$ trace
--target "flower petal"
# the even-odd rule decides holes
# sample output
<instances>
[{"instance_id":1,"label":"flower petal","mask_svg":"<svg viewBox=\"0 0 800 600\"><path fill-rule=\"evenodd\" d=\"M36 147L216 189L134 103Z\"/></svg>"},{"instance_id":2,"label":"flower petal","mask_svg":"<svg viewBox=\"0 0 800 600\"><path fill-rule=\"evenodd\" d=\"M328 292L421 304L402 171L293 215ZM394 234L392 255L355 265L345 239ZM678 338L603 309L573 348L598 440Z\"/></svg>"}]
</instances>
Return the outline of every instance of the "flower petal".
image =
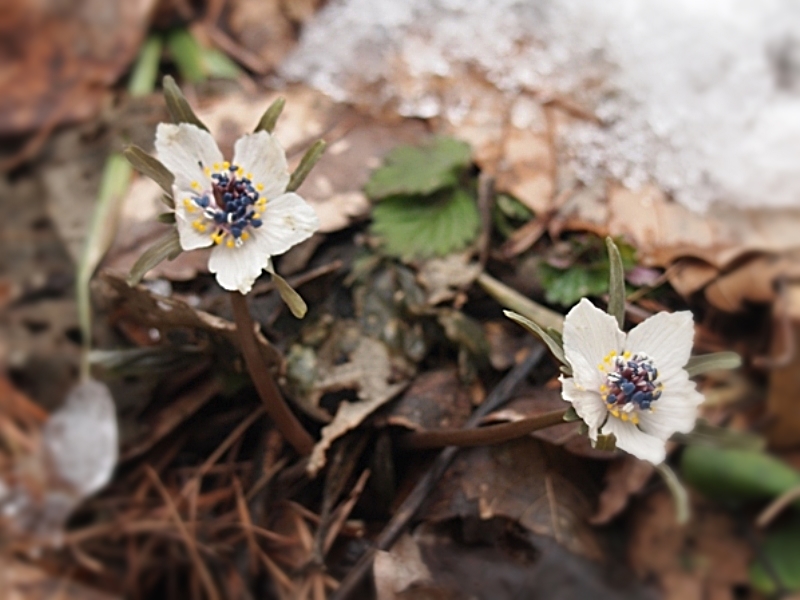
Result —
<instances>
[{"instance_id":1,"label":"flower petal","mask_svg":"<svg viewBox=\"0 0 800 600\"><path fill-rule=\"evenodd\" d=\"M606 435L613 433L616 438L616 447L640 459L648 461L655 465L662 463L666 457L666 451L665 442L640 430L632 422L624 422L615 417L610 417L604 426L602 433Z\"/></svg>"},{"instance_id":2,"label":"flower petal","mask_svg":"<svg viewBox=\"0 0 800 600\"><path fill-rule=\"evenodd\" d=\"M682 369L688 361L691 353L694 335L694 324L691 311L681 311L673 313L660 312L648 318L629 332L625 345L625 349L633 353L644 352L652 358L663 379Z\"/></svg>"},{"instance_id":3,"label":"flower petal","mask_svg":"<svg viewBox=\"0 0 800 600\"><path fill-rule=\"evenodd\" d=\"M664 382L664 389L660 398L653 403L654 412L643 411L639 412L640 424L642 430L651 435L663 440L668 440L675 432L687 433L693 430L695 426L698 412L697 406L705 399L696 389L695 383L688 379L684 371L684 378L676 377Z\"/></svg>"},{"instance_id":4,"label":"flower petal","mask_svg":"<svg viewBox=\"0 0 800 600\"><path fill-rule=\"evenodd\" d=\"M235 143L233 163L243 169L246 174L252 175L251 181L255 184L262 184L265 188L259 193L270 201L285 191L290 178L285 152L275 137L263 130L258 132L242 136Z\"/></svg>"},{"instance_id":5,"label":"flower petal","mask_svg":"<svg viewBox=\"0 0 800 600\"><path fill-rule=\"evenodd\" d=\"M606 418L608 413L604 401L598 392L587 390L582 390L576 386L573 378L567 378L561 375L560 380L562 384L562 397L567 401L571 403L577 413L590 429L597 430Z\"/></svg>"},{"instance_id":6,"label":"flower petal","mask_svg":"<svg viewBox=\"0 0 800 600\"><path fill-rule=\"evenodd\" d=\"M624 333L619 330L615 318L597 308L584 297L566 316L564 325L563 338L565 355L572 368L575 382L578 386L587 390L598 390L603 381L603 375L598 367L610 351L621 351L625 338Z\"/></svg>"},{"instance_id":7,"label":"flower petal","mask_svg":"<svg viewBox=\"0 0 800 600\"><path fill-rule=\"evenodd\" d=\"M210 236L213 231L210 227L206 233L202 233L198 231L192 226L192 222L201 216L200 209L196 209L193 213L188 212L184 204L184 199L189 199L189 194L182 192L175 186L173 189L173 194L176 201L175 211L176 225L178 231L181 248L185 251L211 246L213 242Z\"/></svg>"},{"instance_id":8,"label":"flower petal","mask_svg":"<svg viewBox=\"0 0 800 600\"><path fill-rule=\"evenodd\" d=\"M230 248L225 244L219 244L212 250L209 262L209 270L216 274L216 278L221 287L230 291L238 291L243 294L248 293L252 288L253 283L260 275L263 269L268 263L269 259L254 240L250 240L237 247Z\"/></svg>"},{"instance_id":9,"label":"flower petal","mask_svg":"<svg viewBox=\"0 0 800 600\"><path fill-rule=\"evenodd\" d=\"M272 256L282 254L292 247L309 238L319 227L319 220L314 210L305 200L295 193L287 193L268 201L261 219L263 223L260 228L253 230L255 241L265 255Z\"/></svg>"},{"instance_id":10,"label":"flower petal","mask_svg":"<svg viewBox=\"0 0 800 600\"><path fill-rule=\"evenodd\" d=\"M200 182L203 189L210 188L210 179L203 171L203 167L223 162L222 154L210 133L188 123L174 124L160 123L157 128L155 145L159 159L175 176L175 185L179 190L192 191L191 185L193 181Z\"/></svg>"}]
</instances>

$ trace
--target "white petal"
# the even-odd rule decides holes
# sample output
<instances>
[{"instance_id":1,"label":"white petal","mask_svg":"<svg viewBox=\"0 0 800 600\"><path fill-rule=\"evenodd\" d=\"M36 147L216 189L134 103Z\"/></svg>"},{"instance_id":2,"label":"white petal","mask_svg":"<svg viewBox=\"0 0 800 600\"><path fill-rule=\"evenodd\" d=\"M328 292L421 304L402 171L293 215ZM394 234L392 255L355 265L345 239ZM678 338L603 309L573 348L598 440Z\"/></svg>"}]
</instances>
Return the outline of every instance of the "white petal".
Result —
<instances>
[{"instance_id":1,"label":"white petal","mask_svg":"<svg viewBox=\"0 0 800 600\"><path fill-rule=\"evenodd\" d=\"M254 282L260 275L264 267L268 263L269 257L265 255L253 240L249 240L238 247L229 248L225 243L220 244L212 250L209 262L209 270L216 274L216 278L221 287L230 291L238 291L245 295L250 291Z\"/></svg>"},{"instance_id":2,"label":"white petal","mask_svg":"<svg viewBox=\"0 0 800 600\"><path fill-rule=\"evenodd\" d=\"M641 429L649 434L667 441L675 432L688 433L694 429L698 412L697 406L705 399L696 389L695 383L689 380L685 371L681 371L684 375L683 380L678 376L664 382L664 389L661 397L652 404L654 412L643 411L639 413Z\"/></svg>"},{"instance_id":3,"label":"white petal","mask_svg":"<svg viewBox=\"0 0 800 600\"><path fill-rule=\"evenodd\" d=\"M255 184L261 184L265 187L259 194L271 200L284 192L290 178L285 152L275 137L265 131L260 131L240 137L235 144L233 163L243 169L246 174L252 175L251 181Z\"/></svg>"},{"instance_id":4,"label":"white petal","mask_svg":"<svg viewBox=\"0 0 800 600\"><path fill-rule=\"evenodd\" d=\"M655 465L661 464L666 457L666 451L665 442L640 430L630 422L624 422L614 417L610 417L604 426L602 433L606 435L613 433L616 438L616 447L640 459L648 461Z\"/></svg>"},{"instance_id":5,"label":"white petal","mask_svg":"<svg viewBox=\"0 0 800 600\"><path fill-rule=\"evenodd\" d=\"M604 380L599 366L610 351L621 351L625 336L618 328L615 318L597 308L590 302L584 298L566 314L563 333L565 355L572 368L576 384L585 389L597 390Z\"/></svg>"},{"instance_id":6,"label":"white petal","mask_svg":"<svg viewBox=\"0 0 800 600\"><path fill-rule=\"evenodd\" d=\"M210 181L203 171L203 167L212 167L214 163L222 163L223 159L222 155L210 133L188 123L174 124L160 123L157 128L155 145L159 160L176 176L175 184L179 189L189 191L193 181L200 182L203 189L209 189Z\"/></svg>"},{"instance_id":7,"label":"white petal","mask_svg":"<svg viewBox=\"0 0 800 600\"><path fill-rule=\"evenodd\" d=\"M188 195L184 192L180 192L175 185L172 192L176 201L175 209L176 225L178 231L181 248L186 251L207 247L212 245L211 233L213 233L211 226L206 233L200 233L192 227L192 222L201 216L201 209L197 208L192 213L188 212L184 205L184 200Z\"/></svg>"},{"instance_id":8,"label":"white petal","mask_svg":"<svg viewBox=\"0 0 800 600\"><path fill-rule=\"evenodd\" d=\"M643 352L649 355L653 360L662 377L666 377L684 368L689 359L692 349L694 334L694 325L691 311L682 311L674 313L661 312L650 317L629 332L624 348L632 353Z\"/></svg>"},{"instance_id":9,"label":"white petal","mask_svg":"<svg viewBox=\"0 0 800 600\"><path fill-rule=\"evenodd\" d=\"M261 219L263 223L260 228L253 230L255 241L259 246L264 254L271 256L282 254L292 247L309 238L319 227L319 220L313 208L296 193L287 193L268 201Z\"/></svg>"},{"instance_id":10,"label":"white petal","mask_svg":"<svg viewBox=\"0 0 800 600\"><path fill-rule=\"evenodd\" d=\"M608 414L604 401L598 392L579 389L575 384L573 378L565 378L563 375L560 379L562 384L562 397L567 401L571 403L577 413L581 418L591 429L596 430L603 422Z\"/></svg>"}]
</instances>

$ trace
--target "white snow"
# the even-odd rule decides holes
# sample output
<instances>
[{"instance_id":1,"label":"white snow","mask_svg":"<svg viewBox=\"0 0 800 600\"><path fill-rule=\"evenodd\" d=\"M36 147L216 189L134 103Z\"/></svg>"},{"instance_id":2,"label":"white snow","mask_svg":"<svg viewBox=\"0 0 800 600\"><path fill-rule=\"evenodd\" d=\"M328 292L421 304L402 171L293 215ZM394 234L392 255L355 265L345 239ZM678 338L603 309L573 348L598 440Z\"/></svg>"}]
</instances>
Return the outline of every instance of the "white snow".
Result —
<instances>
[{"instance_id":1,"label":"white snow","mask_svg":"<svg viewBox=\"0 0 800 600\"><path fill-rule=\"evenodd\" d=\"M519 93L533 93L540 98L562 94L593 110L604 122L603 128L588 123L572 128L566 144L579 177L588 183L610 174L633 188L651 179L689 207L703 211L713 200L741 206L800 206L800 3L795 0L458 0L332 0L304 30L299 46L281 70L287 79L303 80L340 100L358 101L368 89L380 101L406 115L458 119L466 107L429 89L437 77L456 77L466 69L476 70L512 100ZM398 85L398 70L404 71L414 84Z\"/></svg>"}]
</instances>

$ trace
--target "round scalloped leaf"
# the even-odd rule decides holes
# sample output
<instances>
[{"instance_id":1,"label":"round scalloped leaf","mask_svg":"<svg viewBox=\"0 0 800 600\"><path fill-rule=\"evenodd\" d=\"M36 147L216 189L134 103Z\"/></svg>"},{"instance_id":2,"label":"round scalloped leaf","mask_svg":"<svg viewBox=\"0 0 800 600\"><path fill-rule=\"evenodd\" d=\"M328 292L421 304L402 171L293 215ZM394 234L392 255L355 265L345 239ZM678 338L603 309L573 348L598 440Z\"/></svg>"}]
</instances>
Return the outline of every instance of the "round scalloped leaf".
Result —
<instances>
[{"instance_id":1,"label":"round scalloped leaf","mask_svg":"<svg viewBox=\"0 0 800 600\"><path fill-rule=\"evenodd\" d=\"M421 146L406 145L395 148L386 157L384 166L374 172L365 187L365 193L374 200L382 199L398 195L427 195L443 188L455 186L458 182L460 172L469 165L471 152L469 144L452 138L438 137Z\"/></svg>"},{"instance_id":2,"label":"round scalloped leaf","mask_svg":"<svg viewBox=\"0 0 800 600\"><path fill-rule=\"evenodd\" d=\"M374 207L372 231L383 240L385 253L405 259L439 256L462 249L475 240L480 230L480 218L473 195L463 190L457 189L428 197L412 197L402 196L389 198Z\"/></svg>"}]
</instances>

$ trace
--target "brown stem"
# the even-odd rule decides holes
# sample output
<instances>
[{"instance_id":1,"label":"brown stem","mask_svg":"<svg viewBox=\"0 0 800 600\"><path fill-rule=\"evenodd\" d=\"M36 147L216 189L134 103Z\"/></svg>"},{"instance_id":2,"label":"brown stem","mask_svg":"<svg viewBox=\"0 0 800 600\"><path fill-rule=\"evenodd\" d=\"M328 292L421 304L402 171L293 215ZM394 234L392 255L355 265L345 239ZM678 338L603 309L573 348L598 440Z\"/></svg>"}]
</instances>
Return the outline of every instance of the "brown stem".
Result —
<instances>
[{"instance_id":1,"label":"brown stem","mask_svg":"<svg viewBox=\"0 0 800 600\"><path fill-rule=\"evenodd\" d=\"M450 446L466 447L496 444L519 438L538 430L563 423L566 410L557 410L533 417L525 418L518 421L474 429L446 430L415 432L407 434L401 438L400 443L403 447L416 449L435 448Z\"/></svg>"},{"instance_id":2,"label":"brown stem","mask_svg":"<svg viewBox=\"0 0 800 600\"><path fill-rule=\"evenodd\" d=\"M265 406L267 412L284 438L291 444L300 455L306 456L310 454L314 445L313 440L288 407L263 360L258 348L258 343L255 336L255 325L248 308L246 297L238 292L231 292L230 296L235 320L241 343L241 349L248 370L258 393Z\"/></svg>"}]
</instances>

